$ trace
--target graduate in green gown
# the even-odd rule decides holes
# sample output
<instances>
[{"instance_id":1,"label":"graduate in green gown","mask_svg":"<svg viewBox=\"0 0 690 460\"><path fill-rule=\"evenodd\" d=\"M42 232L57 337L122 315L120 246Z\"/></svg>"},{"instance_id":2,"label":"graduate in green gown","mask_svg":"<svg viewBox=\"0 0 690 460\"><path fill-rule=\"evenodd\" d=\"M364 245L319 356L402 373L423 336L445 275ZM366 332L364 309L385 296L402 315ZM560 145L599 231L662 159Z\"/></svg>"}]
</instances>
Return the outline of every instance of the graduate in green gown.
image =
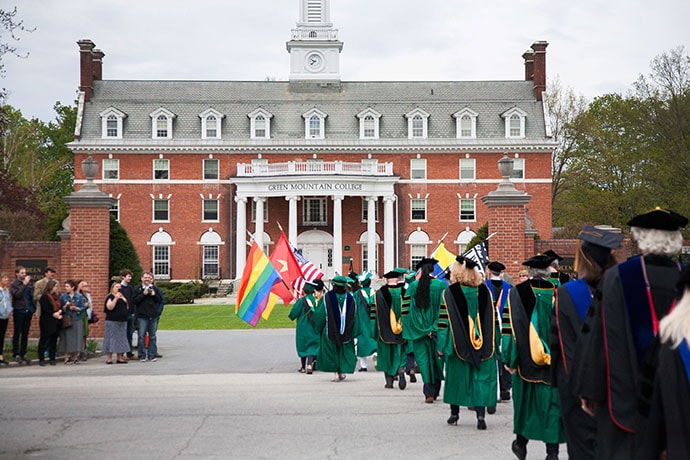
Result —
<instances>
[{"instance_id":1,"label":"graduate in green gown","mask_svg":"<svg viewBox=\"0 0 690 460\"><path fill-rule=\"evenodd\" d=\"M334 290L326 292L314 313L315 329L320 332L320 346L317 361L320 370L334 372L334 382L344 380L347 373L353 373L356 365L355 343L354 339L359 333L356 309L356 304L352 295L348 290L348 278L343 276L336 276L331 281Z\"/></svg>"},{"instance_id":2,"label":"graduate in green gown","mask_svg":"<svg viewBox=\"0 0 690 460\"><path fill-rule=\"evenodd\" d=\"M301 365L299 369L300 373L312 374L314 367L314 362L318 353L319 348L320 334L315 331L314 312L316 309L324 288L322 280L316 280L313 282L306 282L303 289L305 295L296 301L288 315L291 320L297 321L296 330L296 349L301 361Z\"/></svg>"},{"instance_id":3,"label":"graduate in green gown","mask_svg":"<svg viewBox=\"0 0 690 460\"><path fill-rule=\"evenodd\" d=\"M404 296L409 297L409 313L402 318L403 328L403 337L411 345L413 353L424 383L423 392L426 403L432 403L439 396L441 384L443 377L443 363L438 354L437 344L438 326L440 309L444 302L443 293L448 285L443 281L436 279L431 276L438 261L432 258L424 258L415 266L420 272L420 279L412 281L406 291Z\"/></svg>"},{"instance_id":4,"label":"graduate in green gown","mask_svg":"<svg viewBox=\"0 0 690 460\"><path fill-rule=\"evenodd\" d=\"M475 408L478 430L486 430L485 413L486 407L495 407L497 398L497 356L499 340L498 326L490 292L484 282L475 262L460 255L452 266L450 275L451 285L445 290L444 295L448 318L448 327L441 336L439 348L446 360L446 371L443 401L450 404L451 415L447 423L455 426L459 418L459 406Z\"/></svg>"},{"instance_id":5,"label":"graduate in green gown","mask_svg":"<svg viewBox=\"0 0 690 460\"><path fill-rule=\"evenodd\" d=\"M559 443L565 442L565 435L562 423L557 389L552 385L551 358L549 345L550 329L550 322L554 309L556 290L555 285L546 280L550 273L551 257L539 254L522 263L529 268L530 279L518 284L510 291L509 302L510 316L513 338L503 351L503 360L512 376L512 381L514 408L514 423L513 432L517 435L510 448L520 460L526 459L528 439L540 440L546 443L547 460L558 459Z\"/></svg>"},{"instance_id":6,"label":"graduate in green gown","mask_svg":"<svg viewBox=\"0 0 690 460\"><path fill-rule=\"evenodd\" d=\"M374 335L374 323L371 319L371 312L374 302L375 291L371 286L372 273L365 271L360 274L351 273L349 276L357 281L352 286L352 293L357 305L357 314L360 327L360 333L357 337L356 346L356 353L359 363L359 367L358 371L363 372L368 370L367 358L376 352L377 344Z\"/></svg>"},{"instance_id":7,"label":"graduate in green gown","mask_svg":"<svg viewBox=\"0 0 690 460\"><path fill-rule=\"evenodd\" d=\"M376 319L377 355L377 369L383 372L385 377L385 388L393 388L394 377L398 375L399 388L403 390L406 386L405 371L404 373L405 358L402 354L402 346L404 342L402 335L402 323L401 318L404 276L405 272L397 269L383 275L387 283L376 291L375 298L375 303L374 307Z\"/></svg>"}]
</instances>

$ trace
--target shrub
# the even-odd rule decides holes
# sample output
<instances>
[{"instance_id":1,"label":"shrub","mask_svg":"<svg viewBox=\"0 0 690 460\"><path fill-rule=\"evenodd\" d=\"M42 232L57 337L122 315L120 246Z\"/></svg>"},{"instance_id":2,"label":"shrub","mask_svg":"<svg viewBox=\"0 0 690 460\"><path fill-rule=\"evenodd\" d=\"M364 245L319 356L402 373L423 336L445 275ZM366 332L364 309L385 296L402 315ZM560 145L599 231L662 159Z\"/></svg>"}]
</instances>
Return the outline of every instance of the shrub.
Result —
<instances>
[{"instance_id":1,"label":"shrub","mask_svg":"<svg viewBox=\"0 0 690 460\"><path fill-rule=\"evenodd\" d=\"M168 282L159 282L155 284L163 291L166 300L166 304L184 304L193 303L194 299L203 296L208 290L208 284L197 281L192 281L184 283Z\"/></svg>"}]
</instances>

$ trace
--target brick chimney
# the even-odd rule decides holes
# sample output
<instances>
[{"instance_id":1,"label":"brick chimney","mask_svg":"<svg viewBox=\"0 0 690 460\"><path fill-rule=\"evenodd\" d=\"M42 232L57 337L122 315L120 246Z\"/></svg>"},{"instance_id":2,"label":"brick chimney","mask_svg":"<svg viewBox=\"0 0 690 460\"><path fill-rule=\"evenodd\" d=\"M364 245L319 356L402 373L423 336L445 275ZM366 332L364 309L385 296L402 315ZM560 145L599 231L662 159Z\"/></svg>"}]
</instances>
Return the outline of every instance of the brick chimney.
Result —
<instances>
[{"instance_id":1,"label":"brick chimney","mask_svg":"<svg viewBox=\"0 0 690 460\"><path fill-rule=\"evenodd\" d=\"M542 101L542 94L546 88L546 49L549 43L545 41L537 41L532 44L533 56L533 71L534 93L537 100Z\"/></svg>"},{"instance_id":2,"label":"brick chimney","mask_svg":"<svg viewBox=\"0 0 690 460\"><path fill-rule=\"evenodd\" d=\"M532 81L534 78L534 51L530 49L524 52L522 56L524 60L525 70L525 81Z\"/></svg>"},{"instance_id":3,"label":"brick chimney","mask_svg":"<svg viewBox=\"0 0 690 460\"><path fill-rule=\"evenodd\" d=\"M79 90L85 92L85 102L89 102L93 94L93 81L102 79L102 59L105 54L101 51L95 48L95 44L89 39L78 40L80 55L80 83Z\"/></svg>"}]
</instances>

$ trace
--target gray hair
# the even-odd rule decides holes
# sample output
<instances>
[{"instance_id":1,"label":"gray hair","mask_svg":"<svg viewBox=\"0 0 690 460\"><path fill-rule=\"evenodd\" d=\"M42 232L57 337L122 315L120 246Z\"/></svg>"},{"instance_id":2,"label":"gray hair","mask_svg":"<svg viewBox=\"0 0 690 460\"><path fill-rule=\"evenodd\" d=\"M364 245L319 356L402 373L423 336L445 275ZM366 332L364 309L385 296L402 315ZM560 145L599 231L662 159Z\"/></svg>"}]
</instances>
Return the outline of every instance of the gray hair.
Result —
<instances>
[{"instance_id":1,"label":"gray hair","mask_svg":"<svg viewBox=\"0 0 690 460\"><path fill-rule=\"evenodd\" d=\"M528 271L530 278L541 278L545 279L550 277L551 273L552 273L550 267L548 268L543 268L545 269L539 268L530 267L529 266Z\"/></svg>"},{"instance_id":2,"label":"gray hair","mask_svg":"<svg viewBox=\"0 0 690 460\"><path fill-rule=\"evenodd\" d=\"M682 247L683 238L680 231L675 231L635 227L631 227L631 232L633 237L637 243L640 251L645 254L650 253L650 254L663 255L671 257L679 253Z\"/></svg>"}]
</instances>

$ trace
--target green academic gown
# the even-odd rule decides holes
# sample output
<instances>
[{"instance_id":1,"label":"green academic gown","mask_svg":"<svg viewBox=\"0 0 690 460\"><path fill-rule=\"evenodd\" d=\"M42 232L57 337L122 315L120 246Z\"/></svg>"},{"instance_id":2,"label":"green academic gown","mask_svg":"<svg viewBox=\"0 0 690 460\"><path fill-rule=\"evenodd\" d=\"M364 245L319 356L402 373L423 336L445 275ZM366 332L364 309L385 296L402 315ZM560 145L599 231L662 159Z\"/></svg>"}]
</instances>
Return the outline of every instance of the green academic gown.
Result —
<instances>
[{"instance_id":1,"label":"green academic gown","mask_svg":"<svg viewBox=\"0 0 690 460\"><path fill-rule=\"evenodd\" d=\"M308 294L297 300L288 315L291 320L296 320L296 349L299 357L318 356L320 336L315 329L314 316L314 312L317 306L317 302L313 294Z\"/></svg>"},{"instance_id":2,"label":"green academic gown","mask_svg":"<svg viewBox=\"0 0 690 460\"><path fill-rule=\"evenodd\" d=\"M370 287L362 287L353 294L357 307L357 313L360 329L360 333L357 337L356 355L359 357L367 357L372 355L377 349L377 344L374 335L374 325L370 318L370 312L373 307L375 291Z\"/></svg>"},{"instance_id":3,"label":"green academic gown","mask_svg":"<svg viewBox=\"0 0 690 460\"><path fill-rule=\"evenodd\" d=\"M443 399L445 403L461 406L476 407L495 407L497 399L497 367L498 334L492 300L487 287L483 284L477 287L462 286L458 283L453 283L445 292L446 305L448 312L449 326L443 337L444 342L439 344L440 349L444 351L446 371Z\"/></svg>"},{"instance_id":4,"label":"green academic gown","mask_svg":"<svg viewBox=\"0 0 690 460\"><path fill-rule=\"evenodd\" d=\"M356 356L354 339L359 333L356 310L356 304L353 297L349 292L338 294L334 291L326 292L314 313L315 328L320 334L320 345L317 357L318 369L322 371L344 373L353 373L356 366L357 357Z\"/></svg>"},{"instance_id":5,"label":"green academic gown","mask_svg":"<svg viewBox=\"0 0 690 460\"><path fill-rule=\"evenodd\" d=\"M409 296L409 314L402 317L403 331L403 338L411 343L417 365L421 374L424 383L437 383L443 379L443 362L439 359L437 351L437 339L440 308L445 302L442 294L447 287L445 282L435 279L431 279L429 287L429 305L418 305L416 298L417 290L419 286L419 281L413 281L406 291L406 296Z\"/></svg>"},{"instance_id":6,"label":"green academic gown","mask_svg":"<svg viewBox=\"0 0 690 460\"><path fill-rule=\"evenodd\" d=\"M377 369L390 376L396 376L405 363L401 348L403 343L402 333L395 334L392 330L390 314L391 310L395 316L396 321L401 319L402 297L402 285L390 286L384 285L376 292L374 308L376 312L377 363Z\"/></svg>"},{"instance_id":7,"label":"green academic gown","mask_svg":"<svg viewBox=\"0 0 690 460\"><path fill-rule=\"evenodd\" d=\"M518 371L512 377L514 413L514 433L533 440L540 440L546 443L563 443L566 439L561 417L557 388L552 386L552 378L550 365L543 362L535 362L532 351L539 350L530 343L530 324L535 328L544 353L549 353L550 320L553 312L555 299L555 285L543 279L531 279L517 285L509 294L509 306L513 336L503 353L503 359L507 366Z\"/></svg>"}]
</instances>

